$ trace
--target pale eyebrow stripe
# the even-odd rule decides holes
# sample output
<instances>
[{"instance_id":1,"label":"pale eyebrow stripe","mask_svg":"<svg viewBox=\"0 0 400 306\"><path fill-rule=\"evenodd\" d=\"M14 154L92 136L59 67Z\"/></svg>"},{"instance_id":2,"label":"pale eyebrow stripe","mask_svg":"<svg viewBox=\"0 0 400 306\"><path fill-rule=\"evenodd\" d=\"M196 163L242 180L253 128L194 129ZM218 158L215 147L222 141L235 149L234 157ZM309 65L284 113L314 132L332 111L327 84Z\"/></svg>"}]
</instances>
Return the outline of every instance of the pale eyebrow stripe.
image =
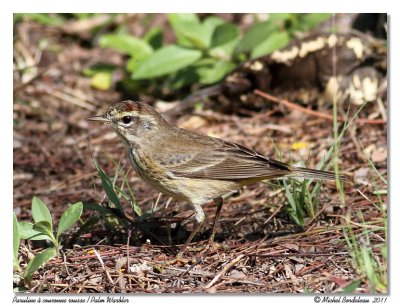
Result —
<instances>
[{"instance_id":1,"label":"pale eyebrow stripe","mask_svg":"<svg viewBox=\"0 0 400 306\"><path fill-rule=\"evenodd\" d=\"M120 115L116 117L121 118L122 118L122 117L131 115L134 116L138 116L138 112L136 111L132 111L130 112L125 112L118 114ZM119 112L115 110L110 114L112 115L116 113L120 113Z\"/></svg>"}]
</instances>

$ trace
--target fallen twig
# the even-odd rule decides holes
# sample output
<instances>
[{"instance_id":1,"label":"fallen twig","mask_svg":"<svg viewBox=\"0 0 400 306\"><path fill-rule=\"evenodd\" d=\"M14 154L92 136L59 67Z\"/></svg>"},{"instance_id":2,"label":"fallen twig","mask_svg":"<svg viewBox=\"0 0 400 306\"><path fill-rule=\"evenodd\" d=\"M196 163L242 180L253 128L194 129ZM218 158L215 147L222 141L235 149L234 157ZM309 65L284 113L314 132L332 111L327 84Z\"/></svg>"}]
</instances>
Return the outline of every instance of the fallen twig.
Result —
<instances>
[{"instance_id":1,"label":"fallen twig","mask_svg":"<svg viewBox=\"0 0 400 306\"><path fill-rule=\"evenodd\" d=\"M301 106L285 99L281 99L266 93L257 89L253 91L255 94L260 96L266 99L277 103L282 104L289 108L294 109L307 114L318 117L326 119L332 121L334 120L333 116L328 114L312 110ZM386 124L387 122L386 120L380 119L357 119L356 121L357 123L368 124ZM342 122L346 122L347 120L346 119L341 117L337 117L337 120Z\"/></svg>"},{"instance_id":2,"label":"fallen twig","mask_svg":"<svg viewBox=\"0 0 400 306\"><path fill-rule=\"evenodd\" d=\"M297 257L295 256L302 257L311 257L328 256L343 255L347 255L350 253L346 252L337 252L333 253L299 253L279 254L264 254L250 253L246 255L250 256L254 256L266 258L276 258L293 257Z\"/></svg>"},{"instance_id":3,"label":"fallen twig","mask_svg":"<svg viewBox=\"0 0 400 306\"><path fill-rule=\"evenodd\" d=\"M94 247L93 250L97 257L102 267L105 272L107 277L110 282L110 283L114 285L115 284L109 273L109 272L102 259L100 255L96 249Z\"/></svg>"},{"instance_id":4,"label":"fallen twig","mask_svg":"<svg viewBox=\"0 0 400 306\"><path fill-rule=\"evenodd\" d=\"M209 284L204 287L206 289L208 289L212 287L221 277L222 276L238 262L245 256L245 254L241 254L235 259L226 265L212 280Z\"/></svg>"}]
</instances>

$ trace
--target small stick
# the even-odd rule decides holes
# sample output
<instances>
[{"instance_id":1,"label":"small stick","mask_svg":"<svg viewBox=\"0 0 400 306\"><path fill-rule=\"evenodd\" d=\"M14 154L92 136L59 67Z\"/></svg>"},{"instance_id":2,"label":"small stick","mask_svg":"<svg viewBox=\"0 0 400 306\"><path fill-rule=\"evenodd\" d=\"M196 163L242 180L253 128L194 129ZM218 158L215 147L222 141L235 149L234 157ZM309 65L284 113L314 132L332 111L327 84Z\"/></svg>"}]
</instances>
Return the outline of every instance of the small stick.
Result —
<instances>
[{"instance_id":1,"label":"small stick","mask_svg":"<svg viewBox=\"0 0 400 306\"><path fill-rule=\"evenodd\" d=\"M106 266L105 266L103 261L100 255L96 249L94 247L93 250L97 257L102 267L106 274L108 279L110 282L110 283L114 285L114 282L110 275Z\"/></svg>"},{"instance_id":2,"label":"small stick","mask_svg":"<svg viewBox=\"0 0 400 306\"><path fill-rule=\"evenodd\" d=\"M245 256L245 254L241 254L235 259L226 265L213 279L209 284L205 286L205 289L208 289L212 286L230 269Z\"/></svg>"},{"instance_id":3,"label":"small stick","mask_svg":"<svg viewBox=\"0 0 400 306\"><path fill-rule=\"evenodd\" d=\"M332 202L328 202L330 203L325 204L321 210L304 226L305 228L309 226L313 223L315 219L317 219L320 214L329 206L332 205ZM308 231L307 229L306 233Z\"/></svg>"},{"instance_id":4,"label":"small stick","mask_svg":"<svg viewBox=\"0 0 400 306\"><path fill-rule=\"evenodd\" d=\"M330 256L343 255L347 255L350 253L346 252L336 252L334 253L300 253L280 254L264 254L250 253L246 255L251 256L253 256L265 258L277 258L296 257L315 257Z\"/></svg>"},{"instance_id":5,"label":"small stick","mask_svg":"<svg viewBox=\"0 0 400 306\"><path fill-rule=\"evenodd\" d=\"M283 206L283 204L281 204L268 218L264 223L265 224L266 224L275 216L280 212Z\"/></svg>"},{"instance_id":6,"label":"small stick","mask_svg":"<svg viewBox=\"0 0 400 306\"><path fill-rule=\"evenodd\" d=\"M127 245L127 271L130 271L130 264L129 247L131 235L131 229L128 229Z\"/></svg>"},{"instance_id":7,"label":"small stick","mask_svg":"<svg viewBox=\"0 0 400 306\"><path fill-rule=\"evenodd\" d=\"M285 99L280 99L276 97L256 89L254 92L255 94L260 96L268 100L285 105L286 107L297 110L304 113L314 116L326 119L332 121L334 120L333 116L332 116L328 114L315 111L301 106L289 101ZM386 124L387 122L386 120L378 119L360 119L356 120L359 123L374 124ZM347 121L342 117L338 117L337 120L343 122Z\"/></svg>"}]
</instances>

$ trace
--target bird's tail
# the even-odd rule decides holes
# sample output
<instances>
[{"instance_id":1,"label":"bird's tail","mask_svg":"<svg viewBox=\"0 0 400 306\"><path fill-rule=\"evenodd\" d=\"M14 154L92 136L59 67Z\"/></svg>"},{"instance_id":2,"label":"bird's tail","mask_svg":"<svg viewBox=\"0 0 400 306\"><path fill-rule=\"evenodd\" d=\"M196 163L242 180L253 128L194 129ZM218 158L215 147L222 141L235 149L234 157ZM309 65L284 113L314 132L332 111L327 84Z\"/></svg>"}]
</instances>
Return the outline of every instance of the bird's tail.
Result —
<instances>
[{"instance_id":1,"label":"bird's tail","mask_svg":"<svg viewBox=\"0 0 400 306\"><path fill-rule=\"evenodd\" d=\"M292 172L285 176L287 177L302 178L308 179L327 180L336 180L336 173L332 172L325 171L312 169L299 167L295 167ZM348 176L344 175L339 175L339 180L344 181L351 181L351 180Z\"/></svg>"}]
</instances>

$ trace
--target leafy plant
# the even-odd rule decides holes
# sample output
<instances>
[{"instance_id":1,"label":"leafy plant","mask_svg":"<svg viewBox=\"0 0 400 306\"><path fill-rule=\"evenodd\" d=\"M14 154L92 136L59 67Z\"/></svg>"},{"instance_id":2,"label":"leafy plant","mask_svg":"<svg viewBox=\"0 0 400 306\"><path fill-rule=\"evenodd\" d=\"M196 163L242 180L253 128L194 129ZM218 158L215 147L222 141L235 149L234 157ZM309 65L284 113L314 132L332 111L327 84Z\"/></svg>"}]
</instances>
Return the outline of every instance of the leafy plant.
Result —
<instances>
[{"instance_id":1,"label":"leafy plant","mask_svg":"<svg viewBox=\"0 0 400 306\"><path fill-rule=\"evenodd\" d=\"M361 276L365 277L371 292L387 292L387 252L388 248L387 243L387 204L381 197L381 188L380 184L387 186L387 181L377 169L366 152L364 150L364 155L368 161L371 173L375 174L372 180L372 184L373 188L371 192L375 197L376 201L364 195L366 199L378 209L382 215L382 219L369 220L367 223L362 212L358 211L358 219L362 221L356 224L363 230L360 232L353 229L354 225L346 219L347 223L343 231L344 236L352 259L352 265ZM376 244L371 244L370 237L382 235L382 243ZM383 226L380 225L380 221L383 221Z\"/></svg>"},{"instance_id":2,"label":"leafy plant","mask_svg":"<svg viewBox=\"0 0 400 306\"><path fill-rule=\"evenodd\" d=\"M301 181L297 179L290 179L288 184L284 179L283 183L285 190L286 199L287 203L287 211L292 220L299 226L304 227L304 218L309 217L315 217L316 213L316 208L319 202L319 192L316 194L312 194L308 187L310 180L305 180ZM320 185L322 184L317 182L317 186Z\"/></svg>"},{"instance_id":3,"label":"leafy plant","mask_svg":"<svg viewBox=\"0 0 400 306\"><path fill-rule=\"evenodd\" d=\"M116 173L114 178L110 177L93 158L93 162L101 180L102 186L109 200L108 208L97 204L87 203L83 206L87 209L100 213L103 220L106 220L106 224L114 226L119 223L128 226L128 220L125 216L125 209L121 202L123 200L127 200L138 217L142 215L142 210L136 201L134 193L127 182L127 174L126 172L122 179L122 183L119 187L117 184L117 179L122 173L118 164L111 160L116 166ZM95 222L101 220L99 219L90 219L82 225L81 229ZM128 189L128 193L124 191L125 183Z\"/></svg>"},{"instance_id":4,"label":"leafy plant","mask_svg":"<svg viewBox=\"0 0 400 306\"><path fill-rule=\"evenodd\" d=\"M14 22L29 20L49 26L62 27L68 22L100 17L101 23L91 29L93 39L93 43L98 43L100 47L118 50L128 56L126 67L127 76L121 83L128 92L136 94L162 87L160 93L169 93L194 84L207 85L219 82L239 64L245 60L269 54L287 45L293 37L302 32L311 30L320 23L330 18L332 14L297 14L291 13L269 14L267 20L257 21L258 15L252 15L257 20L248 30L243 31L236 25L215 16L208 16L202 19L196 14L191 13L185 14L180 13L167 15L168 22L176 38L176 43L168 45L163 45L164 29L158 27L149 29L141 38L128 34L126 23L114 23L119 14L93 14L83 13L67 14L19 13L14 15ZM112 75L117 67L102 67L97 64L84 70L84 74L91 78L91 85L95 88L101 90L110 90L112 83ZM103 34L113 22L116 30L112 33ZM152 14L145 17L152 18ZM154 84L159 86L148 86Z\"/></svg>"},{"instance_id":5,"label":"leafy plant","mask_svg":"<svg viewBox=\"0 0 400 306\"><path fill-rule=\"evenodd\" d=\"M343 233L351 256L353 265L359 274L366 278L371 292L387 292L387 247L386 242L380 245L375 245L373 248L370 242L370 237L373 233L373 231L382 230L382 228L378 226L373 226L363 221L361 225L365 228L360 234L356 234L353 229L351 224L348 223L346 228L343 229ZM384 230L387 231L387 224L384 225ZM362 218L362 213L359 213L360 217Z\"/></svg>"},{"instance_id":6,"label":"leafy plant","mask_svg":"<svg viewBox=\"0 0 400 306\"><path fill-rule=\"evenodd\" d=\"M162 83L167 87L174 90L197 83L204 85L212 84L221 80L237 66L243 60L269 54L278 49L285 47L297 32L311 29L331 16L330 14L270 14L267 21L257 22L244 33L242 34L238 26L215 16L209 16L201 20L197 14L168 14L168 21L176 37L176 44L162 46L163 31L159 28L149 30L142 39L125 33L106 34L100 38L99 43L101 47L119 50L129 56L126 67L129 77L129 81L124 82L126 88L135 91L142 91L149 86L148 82Z\"/></svg>"},{"instance_id":7,"label":"leafy plant","mask_svg":"<svg viewBox=\"0 0 400 306\"><path fill-rule=\"evenodd\" d=\"M52 216L46 205L38 198L35 196L32 200L32 216L35 222L36 223L32 223L24 221L18 222L14 214L14 231L13 235L14 249L14 267L18 262L18 254L19 240L50 240L53 246L44 250L32 258L28 264L24 274L24 278L27 283L30 284L33 273L53 257L59 254L61 235L71 227L81 216L83 209L83 204L80 202L74 204L70 206L65 210L60 219L57 230L56 235L54 235Z\"/></svg>"},{"instance_id":8,"label":"leafy plant","mask_svg":"<svg viewBox=\"0 0 400 306\"><path fill-rule=\"evenodd\" d=\"M309 217L314 218L318 210L319 199L319 195L321 191L322 184L321 180L315 184L310 192L310 188L312 181L307 179L302 181L294 178L289 178L288 183L284 181L282 183L287 196L287 203L286 208L291 218L297 225L302 226L304 225L304 217ZM328 171L333 164L335 164L335 154L337 154L344 136L350 125L352 124L366 104L366 102L361 105L353 116L349 120L344 123L344 125L340 131L334 131L334 142L331 146L322 160L317 164L316 169ZM343 183L339 180L339 167L337 166L333 168L336 175L336 182L338 191L341 197L344 199L344 192L342 186ZM373 164L372 167L374 169Z\"/></svg>"},{"instance_id":9,"label":"leafy plant","mask_svg":"<svg viewBox=\"0 0 400 306\"><path fill-rule=\"evenodd\" d=\"M134 228L153 236L155 240L159 239L142 226L143 222L154 215L159 210L163 208L159 206L155 207L153 206L144 211L142 209L137 202L133 191L128 182L128 176L131 169L123 171L120 166L120 162L115 162L111 157L110 160L114 164L116 169L114 177L108 175L101 167L97 161L93 159L93 162L97 170L102 183L102 187L109 201L106 206L92 203L85 203L84 208L98 213L99 216L93 217L86 221L79 229L82 230L97 223L102 222L105 226L115 232L117 226L121 225L130 230ZM128 201L136 216L134 219L133 219L127 215L123 204L122 206L123 201Z\"/></svg>"}]
</instances>

